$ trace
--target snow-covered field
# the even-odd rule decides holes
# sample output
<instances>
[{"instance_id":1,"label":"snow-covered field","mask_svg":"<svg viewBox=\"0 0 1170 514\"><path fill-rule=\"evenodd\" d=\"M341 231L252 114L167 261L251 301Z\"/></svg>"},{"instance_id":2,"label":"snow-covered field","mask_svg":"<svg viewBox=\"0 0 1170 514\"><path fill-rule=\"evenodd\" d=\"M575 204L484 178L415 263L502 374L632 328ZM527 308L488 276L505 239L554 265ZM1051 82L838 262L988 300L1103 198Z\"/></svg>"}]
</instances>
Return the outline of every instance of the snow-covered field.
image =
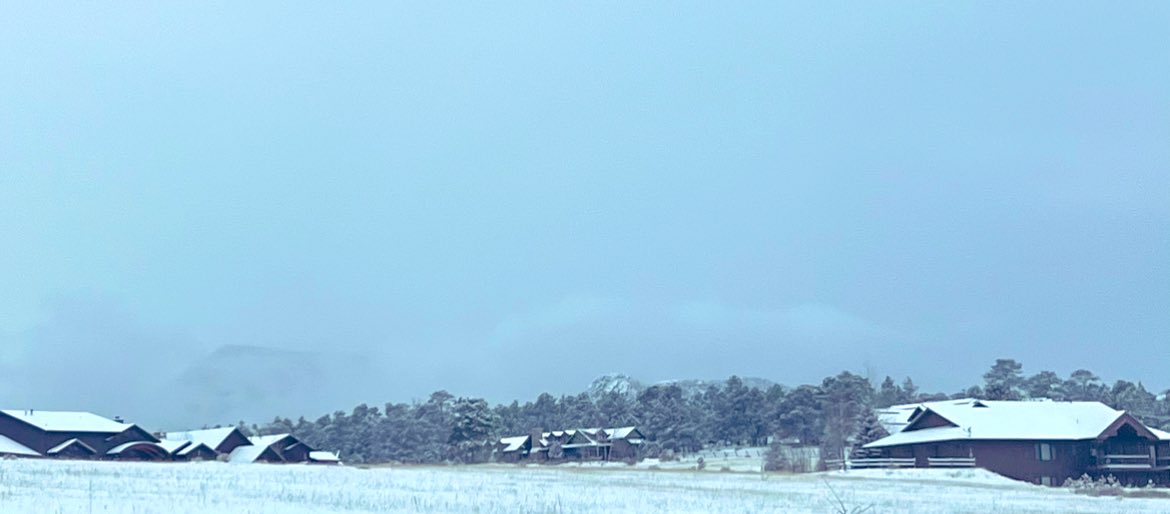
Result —
<instances>
[{"instance_id":1,"label":"snow-covered field","mask_svg":"<svg viewBox=\"0 0 1170 514\"><path fill-rule=\"evenodd\" d=\"M703 458L705 472L759 472L763 469L764 457L767 448L763 447L735 448L709 449L694 453L687 454L672 460L664 461L657 459L645 459L632 466L637 469L656 470L698 470L699 459ZM629 465L613 462L605 463L593 461L592 462L568 463L561 465L566 467L607 468L630 469ZM810 466L816 466L814 461Z\"/></svg>"},{"instance_id":2,"label":"snow-covered field","mask_svg":"<svg viewBox=\"0 0 1170 514\"><path fill-rule=\"evenodd\" d=\"M218 463L174 464L0 460L0 513L307 513L311 512L532 513L833 513L839 509L829 490L830 484L849 509L869 507L873 513L1170 513L1170 500L1125 498L1090 498L1063 490L1018 483L978 470L908 470L900 472L873 471L786 476L739 473L706 473L620 469L544 468L497 466L356 469L302 466L232 465Z\"/></svg>"}]
</instances>

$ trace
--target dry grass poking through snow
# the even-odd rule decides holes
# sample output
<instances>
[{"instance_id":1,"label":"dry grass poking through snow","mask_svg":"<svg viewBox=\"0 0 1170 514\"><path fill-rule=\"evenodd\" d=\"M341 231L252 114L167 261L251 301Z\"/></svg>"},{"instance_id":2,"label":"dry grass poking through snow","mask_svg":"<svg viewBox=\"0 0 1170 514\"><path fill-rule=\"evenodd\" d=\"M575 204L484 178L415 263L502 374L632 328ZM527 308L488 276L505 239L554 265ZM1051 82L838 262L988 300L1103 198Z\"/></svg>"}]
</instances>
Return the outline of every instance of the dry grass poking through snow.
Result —
<instances>
[{"instance_id":1,"label":"dry grass poking through snow","mask_svg":"<svg viewBox=\"0 0 1170 514\"><path fill-rule=\"evenodd\" d=\"M317 512L617 514L621 513L833 513L843 505L876 513L1114 513L1137 514L1170 512L1169 500L1133 498L1091 498L1064 490L1020 484L980 471L911 470L905 473L859 472L785 476L736 473L661 472L615 468L521 468L502 466L390 468L369 469L254 465L235 466L217 463L171 464L0 460L0 513L272 513L293 514ZM838 504L824 484L830 483L842 501Z\"/></svg>"}]
</instances>

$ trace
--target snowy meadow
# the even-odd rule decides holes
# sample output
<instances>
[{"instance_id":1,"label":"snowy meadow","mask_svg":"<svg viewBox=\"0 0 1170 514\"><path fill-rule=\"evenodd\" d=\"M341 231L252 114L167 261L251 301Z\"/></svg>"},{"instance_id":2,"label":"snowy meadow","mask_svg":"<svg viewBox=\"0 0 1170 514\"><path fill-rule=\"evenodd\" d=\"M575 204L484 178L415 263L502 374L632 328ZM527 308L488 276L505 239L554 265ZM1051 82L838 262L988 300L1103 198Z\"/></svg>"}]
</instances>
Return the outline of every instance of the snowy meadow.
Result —
<instances>
[{"instance_id":1,"label":"snowy meadow","mask_svg":"<svg viewBox=\"0 0 1170 514\"><path fill-rule=\"evenodd\" d=\"M300 513L321 512L460 513L754 513L830 513L865 508L874 513L1162 513L1170 511L1170 500L1131 498L1094 498L1012 481L978 470L947 471L939 470L872 471L789 476L734 473L639 470L613 466L604 469L488 466L373 468L253 465L210 463L179 464L0 460L0 513Z\"/></svg>"}]
</instances>

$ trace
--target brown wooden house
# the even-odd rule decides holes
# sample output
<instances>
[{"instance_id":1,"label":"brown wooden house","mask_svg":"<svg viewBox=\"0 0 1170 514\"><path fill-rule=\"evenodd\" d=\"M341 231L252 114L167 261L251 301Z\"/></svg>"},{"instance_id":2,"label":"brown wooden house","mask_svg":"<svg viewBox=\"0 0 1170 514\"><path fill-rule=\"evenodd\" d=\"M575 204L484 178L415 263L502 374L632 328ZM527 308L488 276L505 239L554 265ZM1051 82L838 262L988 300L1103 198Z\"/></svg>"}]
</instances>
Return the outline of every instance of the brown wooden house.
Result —
<instances>
[{"instance_id":1,"label":"brown wooden house","mask_svg":"<svg viewBox=\"0 0 1170 514\"><path fill-rule=\"evenodd\" d=\"M295 437L289 434L278 434L274 435L249 437L250 445L236 447L230 454L229 461L233 463L303 463L311 461L310 454L315 450Z\"/></svg>"},{"instance_id":2,"label":"brown wooden house","mask_svg":"<svg viewBox=\"0 0 1170 514\"><path fill-rule=\"evenodd\" d=\"M917 408L902 431L863 446L867 455L854 461L855 467L865 467L867 463L921 467L976 466L1013 478L1045 485L1060 485L1067 479L1087 474L1091 476L1114 475L1124 484L1143 485L1151 481L1158 484L1170 484L1170 434L1147 427L1131 415L1097 402L1016 401L961 400L926 403Z\"/></svg>"},{"instance_id":3,"label":"brown wooden house","mask_svg":"<svg viewBox=\"0 0 1170 514\"><path fill-rule=\"evenodd\" d=\"M42 456L57 458L102 459L167 460L169 456L166 450L156 444L160 441L141 427L85 412L23 410L0 410L0 436Z\"/></svg>"},{"instance_id":4,"label":"brown wooden house","mask_svg":"<svg viewBox=\"0 0 1170 514\"><path fill-rule=\"evenodd\" d=\"M597 428L560 430L547 432L536 431L532 435L508 437L500 439L495 450L495 457L498 462L557 462L594 460L599 461L638 459L638 450L643 443L644 437L636 427L623 427L606 429Z\"/></svg>"},{"instance_id":5,"label":"brown wooden house","mask_svg":"<svg viewBox=\"0 0 1170 514\"><path fill-rule=\"evenodd\" d=\"M638 459L640 455L640 451L646 438L636 426L625 427L606 429L606 438L610 445L608 459L613 460L625 460Z\"/></svg>"},{"instance_id":6,"label":"brown wooden house","mask_svg":"<svg viewBox=\"0 0 1170 514\"><path fill-rule=\"evenodd\" d=\"M179 460L214 460L220 455L230 455L232 451L241 446L248 446L253 443L236 427L222 427L217 428L167 433L163 435L164 441L187 442L191 444L175 448L171 453Z\"/></svg>"},{"instance_id":7,"label":"brown wooden house","mask_svg":"<svg viewBox=\"0 0 1170 514\"><path fill-rule=\"evenodd\" d=\"M527 435L525 436L518 436L501 438L498 442L495 451L497 462L516 463L528 458L532 448L532 436Z\"/></svg>"}]
</instances>

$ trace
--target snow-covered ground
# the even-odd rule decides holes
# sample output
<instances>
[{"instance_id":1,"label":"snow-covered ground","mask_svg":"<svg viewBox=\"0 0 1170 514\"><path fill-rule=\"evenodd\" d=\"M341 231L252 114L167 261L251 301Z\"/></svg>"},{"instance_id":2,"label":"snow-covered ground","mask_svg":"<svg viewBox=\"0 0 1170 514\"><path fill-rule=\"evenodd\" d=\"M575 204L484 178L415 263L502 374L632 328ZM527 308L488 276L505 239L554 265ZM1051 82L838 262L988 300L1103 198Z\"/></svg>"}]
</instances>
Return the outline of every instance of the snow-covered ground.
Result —
<instances>
[{"instance_id":1,"label":"snow-covered ground","mask_svg":"<svg viewBox=\"0 0 1170 514\"><path fill-rule=\"evenodd\" d=\"M645 459L637 463L632 467L636 469L657 470L698 470L698 459L703 458L705 472L719 472L758 473L763 469L764 457L767 447L756 447L734 448L729 447L721 449L709 449L694 453L687 454L671 460ZM606 468L629 469L631 466L620 462L613 462L605 463L594 461L590 462L568 463L558 465L563 467Z\"/></svg>"},{"instance_id":2,"label":"snow-covered ground","mask_svg":"<svg viewBox=\"0 0 1170 514\"><path fill-rule=\"evenodd\" d=\"M246 465L212 463L174 464L0 460L0 513L304 513L314 512L470 513L710 513L829 513L839 511L830 487L850 509L870 507L872 513L1170 513L1170 499L1096 498L1015 482L978 470L859 471L787 476L740 473L706 473L628 469L548 468L497 466L379 468Z\"/></svg>"}]
</instances>

